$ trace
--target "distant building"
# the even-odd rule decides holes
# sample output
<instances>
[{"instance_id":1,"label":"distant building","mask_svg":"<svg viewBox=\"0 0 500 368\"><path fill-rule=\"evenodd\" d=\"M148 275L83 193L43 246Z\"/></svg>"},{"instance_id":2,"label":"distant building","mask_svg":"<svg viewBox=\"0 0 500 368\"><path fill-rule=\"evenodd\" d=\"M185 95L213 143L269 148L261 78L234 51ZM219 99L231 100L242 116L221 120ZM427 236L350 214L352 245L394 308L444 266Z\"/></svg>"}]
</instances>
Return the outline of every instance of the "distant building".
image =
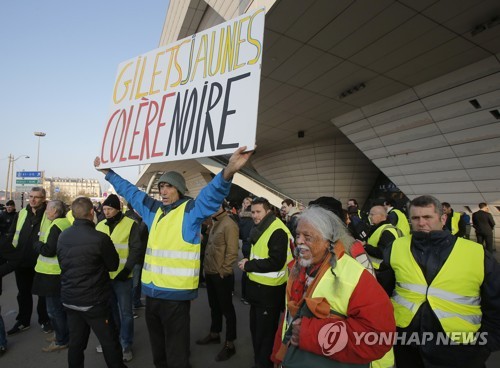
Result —
<instances>
[{"instance_id":1,"label":"distant building","mask_svg":"<svg viewBox=\"0 0 500 368\"><path fill-rule=\"evenodd\" d=\"M43 186L46 191L49 198L56 198L59 196L70 197L68 198L73 199L81 195L85 195L91 197L101 197L101 191L100 182L96 179L73 178L45 177Z\"/></svg>"}]
</instances>

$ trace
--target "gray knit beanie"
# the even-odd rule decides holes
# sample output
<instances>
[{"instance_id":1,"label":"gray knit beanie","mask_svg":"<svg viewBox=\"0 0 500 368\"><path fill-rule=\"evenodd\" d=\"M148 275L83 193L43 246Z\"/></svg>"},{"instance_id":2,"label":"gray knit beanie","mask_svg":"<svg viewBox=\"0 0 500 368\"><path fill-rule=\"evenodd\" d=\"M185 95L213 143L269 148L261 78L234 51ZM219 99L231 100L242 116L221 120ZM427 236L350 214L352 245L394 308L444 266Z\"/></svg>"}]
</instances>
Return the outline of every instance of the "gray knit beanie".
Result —
<instances>
[{"instance_id":1,"label":"gray knit beanie","mask_svg":"<svg viewBox=\"0 0 500 368\"><path fill-rule=\"evenodd\" d=\"M175 187L179 192L181 196L185 196L184 195L187 190L186 183L184 177L179 173L175 171L170 171L165 173L159 178L158 185L163 182L171 185Z\"/></svg>"}]
</instances>

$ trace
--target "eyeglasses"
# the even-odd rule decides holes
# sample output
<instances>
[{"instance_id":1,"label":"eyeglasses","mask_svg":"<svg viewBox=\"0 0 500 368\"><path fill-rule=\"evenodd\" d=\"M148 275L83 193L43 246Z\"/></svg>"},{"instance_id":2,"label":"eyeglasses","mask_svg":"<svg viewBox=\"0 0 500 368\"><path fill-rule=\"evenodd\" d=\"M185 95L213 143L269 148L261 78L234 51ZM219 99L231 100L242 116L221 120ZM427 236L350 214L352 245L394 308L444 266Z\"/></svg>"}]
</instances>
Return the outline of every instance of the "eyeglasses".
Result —
<instances>
[{"instance_id":1,"label":"eyeglasses","mask_svg":"<svg viewBox=\"0 0 500 368\"><path fill-rule=\"evenodd\" d=\"M29 199L43 199L46 197L40 196L31 196L30 194Z\"/></svg>"}]
</instances>

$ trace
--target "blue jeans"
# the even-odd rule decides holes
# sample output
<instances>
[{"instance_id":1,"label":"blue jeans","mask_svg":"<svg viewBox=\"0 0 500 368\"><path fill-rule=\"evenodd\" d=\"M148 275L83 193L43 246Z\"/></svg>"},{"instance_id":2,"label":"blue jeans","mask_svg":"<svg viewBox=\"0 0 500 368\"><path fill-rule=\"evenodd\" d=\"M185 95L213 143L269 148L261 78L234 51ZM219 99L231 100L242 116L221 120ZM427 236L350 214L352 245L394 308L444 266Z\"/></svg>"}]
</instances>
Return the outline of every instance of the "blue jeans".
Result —
<instances>
[{"instance_id":1,"label":"blue jeans","mask_svg":"<svg viewBox=\"0 0 500 368\"><path fill-rule=\"evenodd\" d=\"M0 309L0 347L5 347L7 346L7 342L5 328L3 319L1 315L1 306Z\"/></svg>"},{"instance_id":2,"label":"blue jeans","mask_svg":"<svg viewBox=\"0 0 500 368\"><path fill-rule=\"evenodd\" d=\"M133 279L129 277L126 281L112 280L112 285L113 289L111 307L114 321L120 332L120 342L123 350L131 347L133 343L134 329L133 311L132 302L132 291Z\"/></svg>"},{"instance_id":3,"label":"blue jeans","mask_svg":"<svg viewBox=\"0 0 500 368\"><path fill-rule=\"evenodd\" d=\"M46 302L47 312L51 321L55 334L56 344L61 345L67 345L69 342L69 330L68 326L66 313L62 304L60 296L46 296Z\"/></svg>"}]
</instances>

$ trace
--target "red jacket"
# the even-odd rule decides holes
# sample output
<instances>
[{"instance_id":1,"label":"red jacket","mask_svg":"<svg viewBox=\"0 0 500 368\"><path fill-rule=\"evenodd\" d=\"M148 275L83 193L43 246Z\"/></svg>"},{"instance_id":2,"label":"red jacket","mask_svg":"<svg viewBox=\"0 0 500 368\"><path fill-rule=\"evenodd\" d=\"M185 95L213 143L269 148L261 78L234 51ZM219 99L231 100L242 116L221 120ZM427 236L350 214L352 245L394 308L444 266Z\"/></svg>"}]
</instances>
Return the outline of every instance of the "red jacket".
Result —
<instances>
[{"instance_id":1,"label":"red jacket","mask_svg":"<svg viewBox=\"0 0 500 368\"><path fill-rule=\"evenodd\" d=\"M370 344L373 340L373 336L367 339L359 338L363 334L370 333L394 333L396 329L393 308L389 298L377 281L368 271L364 270L352 294L348 305L347 318L335 317L322 319L302 317L299 339L299 348L323 356L321 345L318 341L318 334L323 326L336 321L343 320L345 324L348 337L347 344L343 349L328 357L339 362L365 364L381 358L392 346L392 342L382 338L382 343ZM272 359L276 363L280 362L274 357L281 345L282 320L276 333ZM340 254L339 258L346 255Z\"/></svg>"}]
</instances>

